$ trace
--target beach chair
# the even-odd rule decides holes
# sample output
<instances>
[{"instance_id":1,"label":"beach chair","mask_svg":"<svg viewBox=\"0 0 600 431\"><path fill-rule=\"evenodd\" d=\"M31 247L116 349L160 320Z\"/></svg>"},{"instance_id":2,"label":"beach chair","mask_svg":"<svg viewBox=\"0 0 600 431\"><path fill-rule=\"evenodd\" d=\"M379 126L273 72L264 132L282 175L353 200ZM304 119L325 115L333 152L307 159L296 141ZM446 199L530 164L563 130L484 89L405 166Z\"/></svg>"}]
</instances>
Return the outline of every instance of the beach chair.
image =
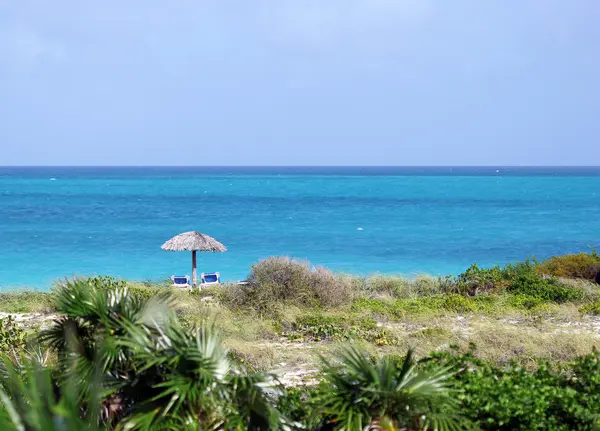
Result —
<instances>
[{"instance_id":1,"label":"beach chair","mask_svg":"<svg viewBox=\"0 0 600 431\"><path fill-rule=\"evenodd\" d=\"M201 286L211 285L220 283L220 274L219 272L215 272L213 273L201 273Z\"/></svg>"},{"instance_id":2,"label":"beach chair","mask_svg":"<svg viewBox=\"0 0 600 431\"><path fill-rule=\"evenodd\" d=\"M172 275L171 279L173 283L173 287L182 288L190 288L190 277L186 275L187 276L178 276Z\"/></svg>"}]
</instances>

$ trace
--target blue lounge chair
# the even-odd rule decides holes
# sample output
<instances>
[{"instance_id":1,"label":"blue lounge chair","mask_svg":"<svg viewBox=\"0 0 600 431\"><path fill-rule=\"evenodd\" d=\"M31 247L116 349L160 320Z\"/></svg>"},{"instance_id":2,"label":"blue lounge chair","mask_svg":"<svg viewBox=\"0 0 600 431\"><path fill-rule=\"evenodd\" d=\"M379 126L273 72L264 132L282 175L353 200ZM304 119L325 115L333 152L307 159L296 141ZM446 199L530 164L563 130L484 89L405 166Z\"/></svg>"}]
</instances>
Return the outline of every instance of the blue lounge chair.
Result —
<instances>
[{"instance_id":1,"label":"blue lounge chair","mask_svg":"<svg viewBox=\"0 0 600 431\"><path fill-rule=\"evenodd\" d=\"M171 279L173 282L173 287L184 288L190 288L190 277L186 275L187 276L177 276L173 275Z\"/></svg>"},{"instance_id":2,"label":"blue lounge chair","mask_svg":"<svg viewBox=\"0 0 600 431\"><path fill-rule=\"evenodd\" d=\"M201 273L201 285L206 285L219 284L220 282L220 275L219 271L214 273Z\"/></svg>"}]
</instances>

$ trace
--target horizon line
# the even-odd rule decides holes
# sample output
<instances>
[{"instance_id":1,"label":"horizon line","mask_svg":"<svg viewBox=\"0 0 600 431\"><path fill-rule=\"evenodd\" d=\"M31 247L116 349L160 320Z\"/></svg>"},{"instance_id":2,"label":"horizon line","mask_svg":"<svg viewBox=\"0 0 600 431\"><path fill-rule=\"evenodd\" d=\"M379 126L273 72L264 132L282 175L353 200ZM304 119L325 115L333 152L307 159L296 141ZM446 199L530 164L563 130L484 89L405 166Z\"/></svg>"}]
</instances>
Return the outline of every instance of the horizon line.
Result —
<instances>
[{"instance_id":1,"label":"horizon line","mask_svg":"<svg viewBox=\"0 0 600 431\"><path fill-rule=\"evenodd\" d=\"M497 165L485 164L483 165L0 165L0 169L5 168L600 168L600 165Z\"/></svg>"}]
</instances>

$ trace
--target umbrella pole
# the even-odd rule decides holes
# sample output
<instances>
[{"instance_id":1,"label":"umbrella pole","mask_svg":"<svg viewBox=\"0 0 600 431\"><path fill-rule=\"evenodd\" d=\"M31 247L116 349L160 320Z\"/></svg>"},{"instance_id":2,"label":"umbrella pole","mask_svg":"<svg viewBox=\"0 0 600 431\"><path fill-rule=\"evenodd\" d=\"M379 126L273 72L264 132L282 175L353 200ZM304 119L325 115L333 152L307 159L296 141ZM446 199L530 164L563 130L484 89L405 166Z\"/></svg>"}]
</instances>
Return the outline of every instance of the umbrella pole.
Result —
<instances>
[{"instance_id":1,"label":"umbrella pole","mask_svg":"<svg viewBox=\"0 0 600 431\"><path fill-rule=\"evenodd\" d=\"M192 253L192 273L193 283L193 287L196 287L197 283L196 266L196 250L193 250Z\"/></svg>"}]
</instances>

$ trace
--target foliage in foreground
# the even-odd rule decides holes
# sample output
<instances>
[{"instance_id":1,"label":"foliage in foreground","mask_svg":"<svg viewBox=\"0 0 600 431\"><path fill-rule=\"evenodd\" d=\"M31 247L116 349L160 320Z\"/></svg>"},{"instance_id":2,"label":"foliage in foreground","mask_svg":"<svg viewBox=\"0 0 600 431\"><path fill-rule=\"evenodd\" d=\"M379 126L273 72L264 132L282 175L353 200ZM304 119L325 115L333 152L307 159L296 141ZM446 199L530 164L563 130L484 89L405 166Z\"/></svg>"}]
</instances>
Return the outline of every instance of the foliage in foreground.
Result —
<instances>
[{"instance_id":1,"label":"foliage in foreground","mask_svg":"<svg viewBox=\"0 0 600 431\"><path fill-rule=\"evenodd\" d=\"M275 405L283 390L271 376L260 373L251 373L231 361L214 330L209 327L187 328L177 322L172 296L166 295L148 300L130 293L125 286L100 288L88 280L68 281L55 291L55 306L61 316L52 327L40 333L39 342L56 354L56 362L50 365L39 358L24 351L19 357L4 357L0 375L0 430L95 430L100 429L133 430L282 430L303 427L282 415ZM408 356L400 368L388 360L373 364L358 351L349 349L339 365L325 362L323 371L331 386L331 391L322 395L322 407L314 410L319 426L328 429L359 430L364 425L385 425L390 429L453 429L458 423L452 413L453 405L447 385L448 371L439 367L426 371L417 371L412 356ZM364 385L364 396L356 395ZM352 397L359 402L343 403Z\"/></svg>"},{"instance_id":2,"label":"foliage in foreground","mask_svg":"<svg viewBox=\"0 0 600 431\"><path fill-rule=\"evenodd\" d=\"M318 400L325 414L341 430L358 430L375 425L385 429L402 429L408 427L412 429L453 430L462 429L457 410L456 396L458 391L449 390L449 380L452 375L447 368L437 367L427 371L418 369L410 351L401 363L397 363L392 357L386 357L376 360L371 360L354 348L349 348L342 354L340 366L325 360L324 383L330 388L321 394Z\"/></svg>"},{"instance_id":3,"label":"foliage in foreground","mask_svg":"<svg viewBox=\"0 0 600 431\"><path fill-rule=\"evenodd\" d=\"M446 353L434 355L424 362L436 365L441 363L457 371L451 378L450 386L461 390L457 394L457 400L463 415L479 425L482 430L562 430L596 430L600 424L600 357L596 351L586 356L581 357L562 369L552 366L546 362L540 362L535 371L529 371L516 364L501 367L475 358L472 353L453 355Z\"/></svg>"},{"instance_id":4,"label":"foliage in foreground","mask_svg":"<svg viewBox=\"0 0 600 431\"><path fill-rule=\"evenodd\" d=\"M453 397L450 424L457 420L462 428L473 428L485 431L515 431L545 430L556 431L579 430L590 431L600 429L600 357L598 352L592 352L562 367L554 367L542 361L535 370L528 370L515 364L500 366L476 358L471 351L463 354L451 353L436 353L421 360L417 368L420 372L437 371L443 366L448 371L442 383L450 390L441 394ZM372 404L370 408L359 410L364 400L376 398L387 401L387 407L394 398L387 395L386 388L380 386L380 376L388 373L381 373L381 364L387 361L393 362L394 358L388 357L377 361L372 361L358 367L353 366L339 374L345 378L338 384L331 384L336 380L327 379L317 387L289 389L279 400L279 409L287 415L306 424L314 424L311 420L325 400L342 399L333 407L336 412L355 401L356 408L362 416L356 420L386 410L373 408L377 403ZM335 395L338 388L350 389L343 396ZM379 423L393 423L384 414ZM400 358L397 363L402 364L404 359Z\"/></svg>"},{"instance_id":5,"label":"foliage in foreground","mask_svg":"<svg viewBox=\"0 0 600 431\"><path fill-rule=\"evenodd\" d=\"M0 320L0 352L11 353L23 349L26 344L26 332L21 327L17 325L13 317L9 315L8 317Z\"/></svg>"}]
</instances>

